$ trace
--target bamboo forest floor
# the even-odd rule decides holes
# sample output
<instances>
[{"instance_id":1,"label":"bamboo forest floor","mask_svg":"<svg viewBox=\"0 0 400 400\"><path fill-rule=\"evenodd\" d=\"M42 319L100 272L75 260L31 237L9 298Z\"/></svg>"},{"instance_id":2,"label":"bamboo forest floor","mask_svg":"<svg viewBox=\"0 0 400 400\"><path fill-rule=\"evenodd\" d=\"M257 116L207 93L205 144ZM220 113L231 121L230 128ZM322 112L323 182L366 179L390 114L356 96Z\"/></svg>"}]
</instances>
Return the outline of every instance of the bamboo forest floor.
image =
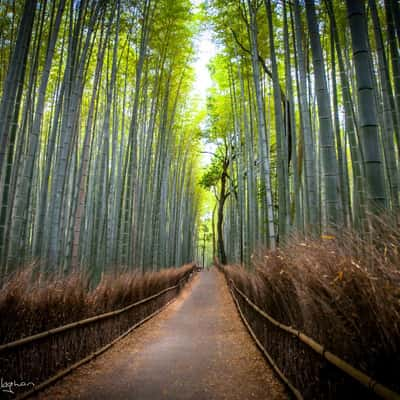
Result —
<instances>
[{"instance_id":1,"label":"bamboo forest floor","mask_svg":"<svg viewBox=\"0 0 400 400\"><path fill-rule=\"evenodd\" d=\"M213 268L197 275L176 300L161 313L126 337L97 359L81 367L55 385L40 394L36 399L75 399L94 400L98 399L173 400L205 400L288 399L286 391L255 345L239 317L222 274Z\"/></svg>"}]
</instances>

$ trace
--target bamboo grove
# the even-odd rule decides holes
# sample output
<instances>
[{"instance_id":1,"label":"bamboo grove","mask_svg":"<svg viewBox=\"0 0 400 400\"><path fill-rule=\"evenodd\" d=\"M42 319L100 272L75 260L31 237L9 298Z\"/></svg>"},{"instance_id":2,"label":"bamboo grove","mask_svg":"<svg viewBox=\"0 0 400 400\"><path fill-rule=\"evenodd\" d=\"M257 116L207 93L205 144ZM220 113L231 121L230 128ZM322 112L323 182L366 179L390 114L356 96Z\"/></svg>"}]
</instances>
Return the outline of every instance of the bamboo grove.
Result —
<instances>
[{"instance_id":1,"label":"bamboo grove","mask_svg":"<svg viewBox=\"0 0 400 400\"><path fill-rule=\"evenodd\" d=\"M249 262L255 249L265 247L274 248L294 231L302 235L331 237L346 226L368 233L368 216L389 210L397 213L399 208L400 70L400 7L397 0L352 0L343 1L327 0L315 1L232 0L228 1L208 0L206 9L221 50L211 66L215 84L208 101L208 140L218 145L213 161L201 180L203 187L214 190L217 199L214 215L218 257L224 262Z\"/></svg>"},{"instance_id":2,"label":"bamboo grove","mask_svg":"<svg viewBox=\"0 0 400 400\"><path fill-rule=\"evenodd\" d=\"M95 279L112 266L118 265L145 270L182 264L194 258L194 243L199 197L196 188L196 148L199 136L189 112L188 94L194 77L190 63L193 57L192 38L196 28L190 2L186 0L118 0L112 1L98 0L0 1L0 77L1 85L0 123L0 166L1 170L0 255L3 274L28 261L39 260L43 270L68 272L84 265Z\"/></svg>"},{"instance_id":3,"label":"bamboo grove","mask_svg":"<svg viewBox=\"0 0 400 400\"><path fill-rule=\"evenodd\" d=\"M202 235L201 226L212 224L214 252L223 263L237 261L248 265L253 253L261 247L275 248L294 232L311 237L332 237L343 228L354 228L368 233L368 215L388 211L399 212L400 102L400 8L397 0L207 0L202 2L185 0L0 0L0 260L2 276L35 259L44 271L71 271L83 266L96 279L113 266L146 270L179 265L196 259ZM208 92L206 111L193 94L195 48L194 41L202 21L206 30L213 30L218 53L208 65L215 84ZM202 171L199 155L205 142L213 143L217 149L208 167ZM204 188L213 192L216 198L211 220L204 214Z\"/></svg>"}]
</instances>

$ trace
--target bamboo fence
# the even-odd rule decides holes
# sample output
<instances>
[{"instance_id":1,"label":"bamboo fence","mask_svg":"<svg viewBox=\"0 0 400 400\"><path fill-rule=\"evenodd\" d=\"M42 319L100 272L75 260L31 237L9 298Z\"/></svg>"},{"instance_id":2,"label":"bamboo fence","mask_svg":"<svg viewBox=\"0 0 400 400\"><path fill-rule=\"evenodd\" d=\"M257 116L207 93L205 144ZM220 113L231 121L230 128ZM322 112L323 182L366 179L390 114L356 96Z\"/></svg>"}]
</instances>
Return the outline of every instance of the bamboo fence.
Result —
<instances>
[{"instance_id":1,"label":"bamboo fence","mask_svg":"<svg viewBox=\"0 0 400 400\"><path fill-rule=\"evenodd\" d=\"M362 398L380 398L388 400L400 400L400 395L348 363L302 332L292 327L280 323L256 305L229 279L230 290L239 312L251 335L274 369L292 393L296 399L310 398L315 399L318 395L307 387L306 394L299 390L298 385L292 383L278 365L282 364L285 370L289 370L288 365L276 362L266 347L274 348L268 335L271 326L276 328L281 332L287 333L292 339L296 339L317 355L320 360L314 359L318 365L313 371L318 372L324 369L334 373L325 375L331 382L325 385L319 385L318 389L327 390L325 394L319 393L320 398L355 398L354 393L362 394ZM298 363L298 359L309 360L305 355L304 349L292 352L294 363ZM337 372L342 374L336 385L334 375L338 376ZM322 359L337 371L328 368L322 363ZM294 374L302 374L300 367L294 369ZM314 377L315 387L320 383L318 378ZM253 310L253 315L249 312L249 310ZM290 346L283 346L288 350ZM269 342L269 346L264 345ZM247 311L243 310L247 307Z\"/></svg>"},{"instance_id":2,"label":"bamboo fence","mask_svg":"<svg viewBox=\"0 0 400 400\"><path fill-rule=\"evenodd\" d=\"M25 382L30 384L24 388L30 390L23 392L18 389L17 398L24 399L43 389L69 373L81 365L89 361L105 351L133 330L163 310L179 293L182 287L189 279L195 270L194 264L192 268L176 285L166 288L155 294L120 309L71 323L43 332L8 343L0 345L0 374L5 382Z\"/></svg>"}]
</instances>

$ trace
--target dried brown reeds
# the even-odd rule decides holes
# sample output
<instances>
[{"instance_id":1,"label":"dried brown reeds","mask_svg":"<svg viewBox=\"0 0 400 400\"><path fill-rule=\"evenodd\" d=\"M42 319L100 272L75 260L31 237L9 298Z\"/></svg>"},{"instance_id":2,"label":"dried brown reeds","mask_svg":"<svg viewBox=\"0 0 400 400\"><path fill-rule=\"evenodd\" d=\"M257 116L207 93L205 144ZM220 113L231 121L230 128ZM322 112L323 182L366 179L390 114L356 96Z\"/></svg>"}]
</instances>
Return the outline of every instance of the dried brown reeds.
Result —
<instances>
[{"instance_id":1,"label":"dried brown reeds","mask_svg":"<svg viewBox=\"0 0 400 400\"><path fill-rule=\"evenodd\" d=\"M148 272L143 274L134 272L117 275L104 275L95 289L89 289L89 282L85 273L73 273L63 278L52 276L43 277L42 275L33 273L34 269L31 265L25 269L14 274L5 282L0 292L0 344L9 342L76 321L123 307L150 296L168 287L174 286L193 266L189 264L178 268L171 268L155 272Z\"/></svg>"},{"instance_id":2,"label":"dried brown reeds","mask_svg":"<svg viewBox=\"0 0 400 400\"><path fill-rule=\"evenodd\" d=\"M369 235L366 239L351 231L343 231L334 236L323 236L319 239L305 240L294 236L283 246L277 250L260 252L253 257L253 272L238 266L228 266L223 268L229 279L263 310L280 322L294 327L311 337L330 351L377 380L399 391L398 367L400 360L400 225L398 217L386 216L371 219ZM287 338L279 344L279 333L274 333L275 343L269 343L272 352L276 354L287 373L293 376L299 388L306 392L311 384L335 387L334 380L327 384L330 378L324 375L311 378L313 367L305 362L304 349L288 351ZM301 371L290 371L291 366L299 366L298 358L302 358ZM314 388L309 398L317 396L318 390ZM331 398L326 393L319 398ZM317 373L324 373L322 366Z\"/></svg>"},{"instance_id":3,"label":"dried brown reeds","mask_svg":"<svg viewBox=\"0 0 400 400\"><path fill-rule=\"evenodd\" d=\"M100 351L160 310L179 293L181 286L189 277L195 266L191 264L179 268L144 274L128 273L116 276L104 276L98 286L93 289L89 289L88 281L83 274L71 274L63 279L52 277L43 278L43 276L32 273L32 268L16 274L5 283L0 294L0 337L2 343L7 343L93 316L103 314L103 317L92 319L80 324L71 324L66 328L44 334L38 337L20 341L11 346L4 345L1 351L0 376L7 382L16 382L28 380L36 385L56 375L61 376L59 371L68 371L71 366L88 358ZM107 313L124 308L123 312ZM126 307L134 303L135 307ZM144 299L148 301L138 302Z\"/></svg>"}]
</instances>

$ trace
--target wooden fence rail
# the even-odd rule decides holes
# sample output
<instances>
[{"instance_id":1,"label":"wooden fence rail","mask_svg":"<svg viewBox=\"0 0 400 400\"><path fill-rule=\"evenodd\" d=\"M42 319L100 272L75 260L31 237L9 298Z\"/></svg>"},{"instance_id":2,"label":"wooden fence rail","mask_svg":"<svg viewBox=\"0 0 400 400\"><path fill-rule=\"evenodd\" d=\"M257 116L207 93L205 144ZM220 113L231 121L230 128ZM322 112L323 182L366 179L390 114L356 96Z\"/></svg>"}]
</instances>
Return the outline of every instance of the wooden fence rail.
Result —
<instances>
[{"instance_id":1,"label":"wooden fence rail","mask_svg":"<svg viewBox=\"0 0 400 400\"><path fill-rule=\"evenodd\" d=\"M232 279L229 279L229 284L234 301L245 324L258 345L261 349L273 367L292 392L297 399L302 399L303 397L299 390L289 381L267 350L253 328L252 325L257 327L257 322L254 317L252 321L249 319L240 303L244 304L255 312L260 317L265 321L277 328L282 332L285 332L296 338L323 359L349 377L363 386L369 391L382 398L388 400L400 400L400 395L387 387L381 384L363 372L359 370L326 349L320 344L302 332L279 322L262 310L247 297L240 289L236 287ZM265 326L263 330L265 340ZM239 298L234 294L236 293L241 297Z\"/></svg>"},{"instance_id":2,"label":"wooden fence rail","mask_svg":"<svg viewBox=\"0 0 400 400\"><path fill-rule=\"evenodd\" d=\"M8 343L0 345L0 375L2 379L2 384L7 382L26 383L25 390L31 389L25 392L19 387L17 399L22 399L28 397L69 373L74 369L102 353L134 329L164 309L176 296L195 270L195 264L191 269L182 277L176 285L166 288L155 294L120 309L78 321ZM10 398L15 397L9 393Z\"/></svg>"}]
</instances>

